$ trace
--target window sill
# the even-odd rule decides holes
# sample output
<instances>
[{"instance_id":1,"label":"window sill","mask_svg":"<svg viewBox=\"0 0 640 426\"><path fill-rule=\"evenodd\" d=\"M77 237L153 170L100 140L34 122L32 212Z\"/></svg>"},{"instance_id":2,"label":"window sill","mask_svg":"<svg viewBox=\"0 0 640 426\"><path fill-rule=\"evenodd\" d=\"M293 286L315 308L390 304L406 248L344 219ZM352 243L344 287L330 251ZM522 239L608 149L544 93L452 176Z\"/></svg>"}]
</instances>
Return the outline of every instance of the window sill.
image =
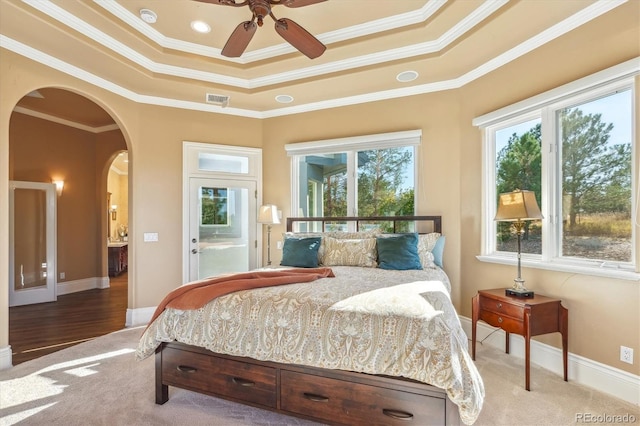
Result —
<instances>
[{"instance_id":1,"label":"window sill","mask_svg":"<svg viewBox=\"0 0 640 426\"><path fill-rule=\"evenodd\" d=\"M546 262L532 258L526 259L523 253L521 261L522 266L530 268L572 273L618 279L636 281L640 281L640 273L611 266L594 266L588 263L580 264L572 264L561 262ZM491 255L480 255L475 257L482 262L517 266L517 259L513 256Z\"/></svg>"}]
</instances>

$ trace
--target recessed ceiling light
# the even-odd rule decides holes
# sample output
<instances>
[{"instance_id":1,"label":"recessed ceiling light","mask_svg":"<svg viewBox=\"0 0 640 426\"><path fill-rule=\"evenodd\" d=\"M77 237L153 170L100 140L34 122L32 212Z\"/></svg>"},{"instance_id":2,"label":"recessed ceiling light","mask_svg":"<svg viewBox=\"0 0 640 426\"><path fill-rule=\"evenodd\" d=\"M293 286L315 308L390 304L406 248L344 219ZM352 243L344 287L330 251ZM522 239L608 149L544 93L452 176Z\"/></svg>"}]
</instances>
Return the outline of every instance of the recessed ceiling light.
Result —
<instances>
[{"instance_id":1,"label":"recessed ceiling light","mask_svg":"<svg viewBox=\"0 0 640 426\"><path fill-rule=\"evenodd\" d=\"M206 23L202 21L192 21L190 25L193 30L200 33L208 33L211 31L211 27Z\"/></svg>"},{"instance_id":2,"label":"recessed ceiling light","mask_svg":"<svg viewBox=\"0 0 640 426\"><path fill-rule=\"evenodd\" d=\"M409 82L414 80L418 77L418 73L414 71L406 71L399 73L396 77L396 79L400 82Z\"/></svg>"},{"instance_id":3,"label":"recessed ceiling light","mask_svg":"<svg viewBox=\"0 0 640 426\"><path fill-rule=\"evenodd\" d=\"M291 103L294 99L292 96L288 95L277 95L275 98L277 102L282 103Z\"/></svg>"},{"instance_id":4,"label":"recessed ceiling light","mask_svg":"<svg viewBox=\"0 0 640 426\"><path fill-rule=\"evenodd\" d=\"M141 19L145 22L151 24L155 23L157 20L157 14L151 10L147 9L142 9L139 11Z\"/></svg>"}]
</instances>

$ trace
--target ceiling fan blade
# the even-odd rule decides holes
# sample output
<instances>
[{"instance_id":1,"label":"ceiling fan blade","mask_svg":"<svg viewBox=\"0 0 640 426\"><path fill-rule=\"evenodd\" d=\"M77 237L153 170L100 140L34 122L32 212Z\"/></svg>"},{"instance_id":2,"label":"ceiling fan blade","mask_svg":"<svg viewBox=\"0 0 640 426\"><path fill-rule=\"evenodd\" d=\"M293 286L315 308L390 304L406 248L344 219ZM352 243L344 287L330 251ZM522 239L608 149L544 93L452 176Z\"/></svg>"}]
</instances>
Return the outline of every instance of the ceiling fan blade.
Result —
<instances>
[{"instance_id":1,"label":"ceiling fan blade","mask_svg":"<svg viewBox=\"0 0 640 426\"><path fill-rule=\"evenodd\" d=\"M239 24L230 36L221 52L223 56L230 57L240 57L247 47L257 29L257 24L253 21L246 21Z\"/></svg>"},{"instance_id":2,"label":"ceiling fan blade","mask_svg":"<svg viewBox=\"0 0 640 426\"><path fill-rule=\"evenodd\" d=\"M306 6L326 1L327 0L281 0L283 1L279 4L282 4L287 7L294 8Z\"/></svg>"},{"instance_id":3,"label":"ceiling fan blade","mask_svg":"<svg viewBox=\"0 0 640 426\"><path fill-rule=\"evenodd\" d=\"M248 1L244 1L240 3L236 3L236 1L234 0L194 0L196 1L204 3L221 5L232 6L236 7L243 6L249 4L249 2Z\"/></svg>"},{"instance_id":4,"label":"ceiling fan blade","mask_svg":"<svg viewBox=\"0 0 640 426\"><path fill-rule=\"evenodd\" d=\"M311 59L318 57L323 54L327 47L324 45L311 34L302 27L290 19L284 18L276 20L275 27L278 34L302 53Z\"/></svg>"}]
</instances>

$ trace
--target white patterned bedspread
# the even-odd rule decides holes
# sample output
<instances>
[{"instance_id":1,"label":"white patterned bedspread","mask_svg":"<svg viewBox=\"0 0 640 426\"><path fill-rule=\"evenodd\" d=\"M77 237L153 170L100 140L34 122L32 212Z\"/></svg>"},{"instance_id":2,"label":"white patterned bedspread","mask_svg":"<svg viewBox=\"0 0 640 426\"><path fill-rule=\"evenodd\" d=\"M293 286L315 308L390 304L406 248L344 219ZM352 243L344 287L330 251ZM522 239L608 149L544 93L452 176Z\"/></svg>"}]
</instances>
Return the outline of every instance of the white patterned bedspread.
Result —
<instances>
[{"instance_id":1,"label":"white patterned bedspread","mask_svg":"<svg viewBox=\"0 0 640 426\"><path fill-rule=\"evenodd\" d=\"M136 356L140 360L152 355L161 342L175 341L206 348L214 352L284 363L410 378L445 389L449 397L459 408L461 419L465 424L472 424L480 413L484 397L483 382L468 352L468 341L449 296L450 286L447 275L439 268L405 271L393 271L373 268L332 266L336 278L325 278L309 283L285 285L237 292L217 298L200 309L189 311L166 309L148 328L139 341Z\"/></svg>"}]
</instances>

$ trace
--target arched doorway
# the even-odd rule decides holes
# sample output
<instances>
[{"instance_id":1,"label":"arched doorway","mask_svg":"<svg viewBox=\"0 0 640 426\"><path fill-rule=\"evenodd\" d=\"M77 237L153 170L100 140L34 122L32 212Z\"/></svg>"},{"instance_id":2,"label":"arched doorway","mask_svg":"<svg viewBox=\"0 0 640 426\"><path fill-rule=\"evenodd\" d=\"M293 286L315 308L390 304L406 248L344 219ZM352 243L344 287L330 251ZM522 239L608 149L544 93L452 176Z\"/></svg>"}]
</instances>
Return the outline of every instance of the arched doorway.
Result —
<instances>
[{"instance_id":1,"label":"arched doorway","mask_svg":"<svg viewBox=\"0 0 640 426\"><path fill-rule=\"evenodd\" d=\"M47 274L55 274L55 297L54 302L11 307L9 311L9 343L12 348L13 365L124 327L127 307L127 276L120 277L118 289L111 285L108 269L108 211L107 190L108 172L118 153L127 151L127 145L122 132L109 113L93 101L69 90L54 88L42 88L28 94L18 102L11 116L9 130L9 181L41 182L64 181L63 190L57 194L55 207L56 223L55 266L47 265Z\"/></svg>"}]
</instances>

